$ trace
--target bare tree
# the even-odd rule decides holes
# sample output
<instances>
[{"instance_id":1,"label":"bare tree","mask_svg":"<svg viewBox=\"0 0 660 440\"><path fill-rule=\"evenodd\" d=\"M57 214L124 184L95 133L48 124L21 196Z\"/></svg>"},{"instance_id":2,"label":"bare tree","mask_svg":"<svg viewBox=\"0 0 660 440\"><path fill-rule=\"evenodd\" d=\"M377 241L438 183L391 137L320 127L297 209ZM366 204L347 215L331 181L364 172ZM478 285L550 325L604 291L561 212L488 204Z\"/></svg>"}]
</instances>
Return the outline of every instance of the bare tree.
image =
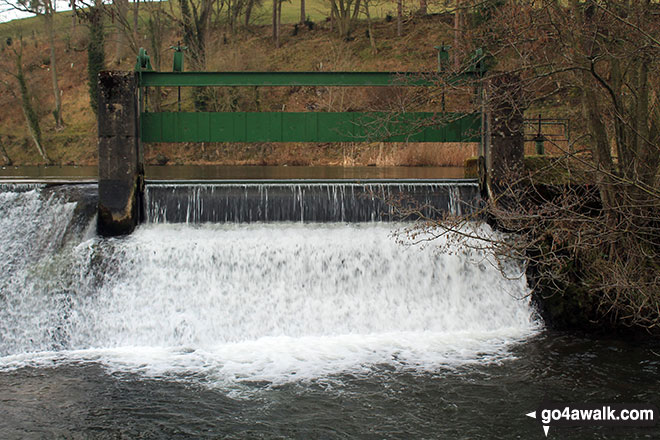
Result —
<instances>
[{"instance_id":1,"label":"bare tree","mask_svg":"<svg viewBox=\"0 0 660 440\"><path fill-rule=\"evenodd\" d=\"M96 115L98 108L98 74L106 67L105 48L105 16L108 12L102 0L94 0L92 4L84 1L79 1L76 10L77 16L87 24L89 38L87 44L87 62L88 83L90 102L93 111Z\"/></svg>"},{"instance_id":2,"label":"bare tree","mask_svg":"<svg viewBox=\"0 0 660 440\"><path fill-rule=\"evenodd\" d=\"M513 72L519 80L516 94L497 93L488 95L483 107L488 111L504 100L513 112L561 111L572 119L572 143L568 149L559 144L553 147L561 154L532 169L509 169L501 174L500 188L480 215L490 218L500 229L514 233L511 239L493 240L478 230L469 231L464 217L425 223L426 240L456 230L459 236L473 236L502 256L512 256L527 261L531 283L550 314L568 324L578 323L585 327L591 322L616 326L634 326L660 333L660 184L660 75L660 23L657 4L647 1L594 0L561 2L550 0L510 0L489 10L487 19L463 34L472 36L466 44L485 47L492 56L493 70L483 78L482 89L487 90L489 83ZM512 121L499 120L507 129L520 132ZM450 73L460 72L469 64L465 61ZM463 1L459 4L464 11L471 7Z\"/></svg>"},{"instance_id":3,"label":"bare tree","mask_svg":"<svg viewBox=\"0 0 660 440\"><path fill-rule=\"evenodd\" d=\"M382 2L379 0L362 0L361 5L362 10L361 11L367 19L367 31L369 39L373 54L376 54L378 50L377 49L375 33L372 20L370 7L379 6Z\"/></svg>"},{"instance_id":4,"label":"bare tree","mask_svg":"<svg viewBox=\"0 0 660 440\"><path fill-rule=\"evenodd\" d=\"M139 35L138 37L139 29L139 16L140 0L134 0L133 11L133 29L134 39L138 41Z\"/></svg>"},{"instance_id":5,"label":"bare tree","mask_svg":"<svg viewBox=\"0 0 660 440\"><path fill-rule=\"evenodd\" d=\"M32 103L31 95L29 91L28 84L23 68L23 45L22 38L19 37L18 44L15 44L12 38L8 38L6 43L9 47L13 57L14 69L1 68L0 72L14 79L15 85L3 78L2 83L9 92L16 98L20 100L28 131L41 157L48 164L52 163L46 152L42 139L39 117ZM19 96L16 96L15 89L18 85Z\"/></svg>"},{"instance_id":6,"label":"bare tree","mask_svg":"<svg viewBox=\"0 0 660 440\"><path fill-rule=\"evenodd\" d=\"M113 0L112 4L113 10L113 17L112 17L117 24L116 28L115 55L115 62L118 66L124 57L127 42L125 25L128 21L128 0Z\"/></svg>"},{"instance_id":7,"label":"bare tree","mask_svg":"<svg viewBox=\"0 0 660 440\"><path fill-rule=\"evenodd\" d=\"M272 7L272 37L275 47L279 47L280 42L279 35L279 15L280 7L279 9L280 0L273 0Z\"/></svg>"},{"instance_id":8,"label":"bare tree","mask_svg":"<svg viewBox=\"0 0 660 440\"><path fill-rule=\"evenodd\" d=\"M397 35L399 38L402 34L402 30L403 10L403 0L397 0Z\"/></svg>"},{"instance_id":9,"label":"bare tree","mask_svg":"<svg viewBox=\"0 0 660 440\"><path fill-rule=\"evenodd\" d=\"M255 8L260 6L263 4L263 0L247 0L245 5L244 20L245 27L248 27L250 22L250 18L252 17L252 13Z\"/></svg>"},{"instance_id":10,"label":"bare tree","mask_svg":"<svg viewBox=\"0 0 660 440\"><path fill-rule=\"evenodd\" d=\"M350 38L360 11L361 0L330 0L331 12L337 22L337 26L340 37L346 38Z\"/></svg>"},{"instance_id":11,"label":"bare tree","mask_svg":"<svg viewBox=\"0 0 660 440\"><path fill-rule=\"evenodd\" d=\"M55 106L53 113L57 130L63 128L63 122L61 98L62 91L60 89L58 84L57 61L55 46L55 30L53 21L56 10L56 4L55 0L1 0L4 5L16 10L33 14L43 18L49 41L49 57L50 63L49 67L51 74L51 80L53 91Z\"/></svg>"}]
</instances>

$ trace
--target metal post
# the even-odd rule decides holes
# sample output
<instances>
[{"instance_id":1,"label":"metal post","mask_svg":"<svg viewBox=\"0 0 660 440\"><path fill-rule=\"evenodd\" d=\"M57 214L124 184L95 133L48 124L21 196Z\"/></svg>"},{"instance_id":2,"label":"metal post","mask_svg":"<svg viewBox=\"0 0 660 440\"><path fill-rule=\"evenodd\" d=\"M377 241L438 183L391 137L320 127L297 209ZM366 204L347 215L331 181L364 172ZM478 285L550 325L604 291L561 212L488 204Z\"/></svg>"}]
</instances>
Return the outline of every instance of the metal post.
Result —
<instances>
[{"instance_id":1,"label":"metal post","mask_svg":"<svg viewBox=\"0 0 660 440\"><path fill-rule=\"evenodd\" d=\"M544 155L544 137L542 133L542 128L541 124L542 124L541 114L539 114L538 117L538 129L536 137L534 138L536 150L536 154L539 155Z\"/></svg>"},{"instance_id":2,"label":"metal post","mask_svg":"<svg viewBox=\"0 0 660 440\"><path fill-rule=\"evenodd\" d=\"M187 50L187 46L182 46L179 40L176 46L169 47L174 50L173 59L173 72L184 72L184 55L183 51ZM178 111L181 112L181 88L179 85L177 88L177 95Z\"/></svg>"}]
</instances>

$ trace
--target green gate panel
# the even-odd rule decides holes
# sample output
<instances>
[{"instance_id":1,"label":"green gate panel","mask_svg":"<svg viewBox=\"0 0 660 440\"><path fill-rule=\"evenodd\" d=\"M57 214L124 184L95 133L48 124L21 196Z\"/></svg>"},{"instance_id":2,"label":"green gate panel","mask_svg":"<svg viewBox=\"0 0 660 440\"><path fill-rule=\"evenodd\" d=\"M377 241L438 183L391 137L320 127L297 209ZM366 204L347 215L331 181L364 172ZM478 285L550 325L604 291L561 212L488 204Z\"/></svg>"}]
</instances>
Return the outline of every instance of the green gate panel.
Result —
<instances>
[{"instance_id":1,"label":"green gate panel","mask_svg":"<svg viewBox=\"0 0 660 440\"><path fill-rule=\"evenodd\" d=\"M394 142L479 142L481 121L479 114L441 113L422 112L416 113L391 114L380 112L330 112L326 113L304 112L234 112L228 113L188 112L141 113L141 138L144 143L155 142L358 142L371 141Z\"/></svg>"}]
</instances>

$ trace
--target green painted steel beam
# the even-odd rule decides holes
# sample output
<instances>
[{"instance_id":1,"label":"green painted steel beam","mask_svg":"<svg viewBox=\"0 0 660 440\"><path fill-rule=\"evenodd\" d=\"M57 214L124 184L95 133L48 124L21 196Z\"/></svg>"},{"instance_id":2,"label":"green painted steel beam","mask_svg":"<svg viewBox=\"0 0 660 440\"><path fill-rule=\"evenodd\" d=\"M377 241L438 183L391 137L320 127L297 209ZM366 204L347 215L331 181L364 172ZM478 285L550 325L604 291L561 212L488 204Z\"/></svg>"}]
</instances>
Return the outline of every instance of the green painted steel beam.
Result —
<instances>
[{"instance_id":1,"label":"green painted steel beam","mask_svg":"<svg viewBox=\"0 0 660 440\"><path fill-rule=\"evenodd\" d=\"M143 142L326 142L367 142L371 141L394 142L480 142L481 114L443 113L410 113L396 114L375 112L365 113L356 112L334 113L312 112L275 112L269 113L247 112L214 113L206 112L158 112L160 113L141 113L141 138Z\"/></svg>"},{"instance_id":2,"label":"green painted steel beam","mask_svg":"<svg viewBox=\"0 0 660 440\"><path fill-rule=\"evenodd\" d=\"M437 83L437 73L391 72L142 72L140 76L140 86L429 86Z\"/></svg>"}]
</instances>

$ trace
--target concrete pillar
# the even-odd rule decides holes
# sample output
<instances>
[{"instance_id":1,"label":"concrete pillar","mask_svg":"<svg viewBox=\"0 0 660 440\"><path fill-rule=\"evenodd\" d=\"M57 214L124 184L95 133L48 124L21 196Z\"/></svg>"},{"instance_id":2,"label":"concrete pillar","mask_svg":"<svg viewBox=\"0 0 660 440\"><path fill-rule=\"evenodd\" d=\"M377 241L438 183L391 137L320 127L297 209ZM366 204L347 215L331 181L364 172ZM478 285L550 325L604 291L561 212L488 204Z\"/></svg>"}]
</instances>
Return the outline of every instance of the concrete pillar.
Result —
<instances>
[{"instance_id":1,"label":"concrete pillar","mask_svg":"<svg viewBox=\"0 0 660 440\"><path fill-rule=\"evenodd\" d=\"M512 74L502 74L489 81L486 92L488 97L486 126L487 130L484 141L485 151L486 184L488 196L493 199L499 197L520 179L523 170L524 148L524 121L521 82L519 76Z\"/></svg>"},{"instance_id":2,"label":"concrete pillar","mask_svg":"<svg viewBox=\"0 0 660 440\"><path fill-rule=\"evenodd\" d=\"M114 71L104 71L99 74L98 130L99 190L97 231L102 236L117 236L131 233L137 225L139 221L143 184L143 163L138 130L138 84L136 72Z\"/></svg>"}]
</instances>

